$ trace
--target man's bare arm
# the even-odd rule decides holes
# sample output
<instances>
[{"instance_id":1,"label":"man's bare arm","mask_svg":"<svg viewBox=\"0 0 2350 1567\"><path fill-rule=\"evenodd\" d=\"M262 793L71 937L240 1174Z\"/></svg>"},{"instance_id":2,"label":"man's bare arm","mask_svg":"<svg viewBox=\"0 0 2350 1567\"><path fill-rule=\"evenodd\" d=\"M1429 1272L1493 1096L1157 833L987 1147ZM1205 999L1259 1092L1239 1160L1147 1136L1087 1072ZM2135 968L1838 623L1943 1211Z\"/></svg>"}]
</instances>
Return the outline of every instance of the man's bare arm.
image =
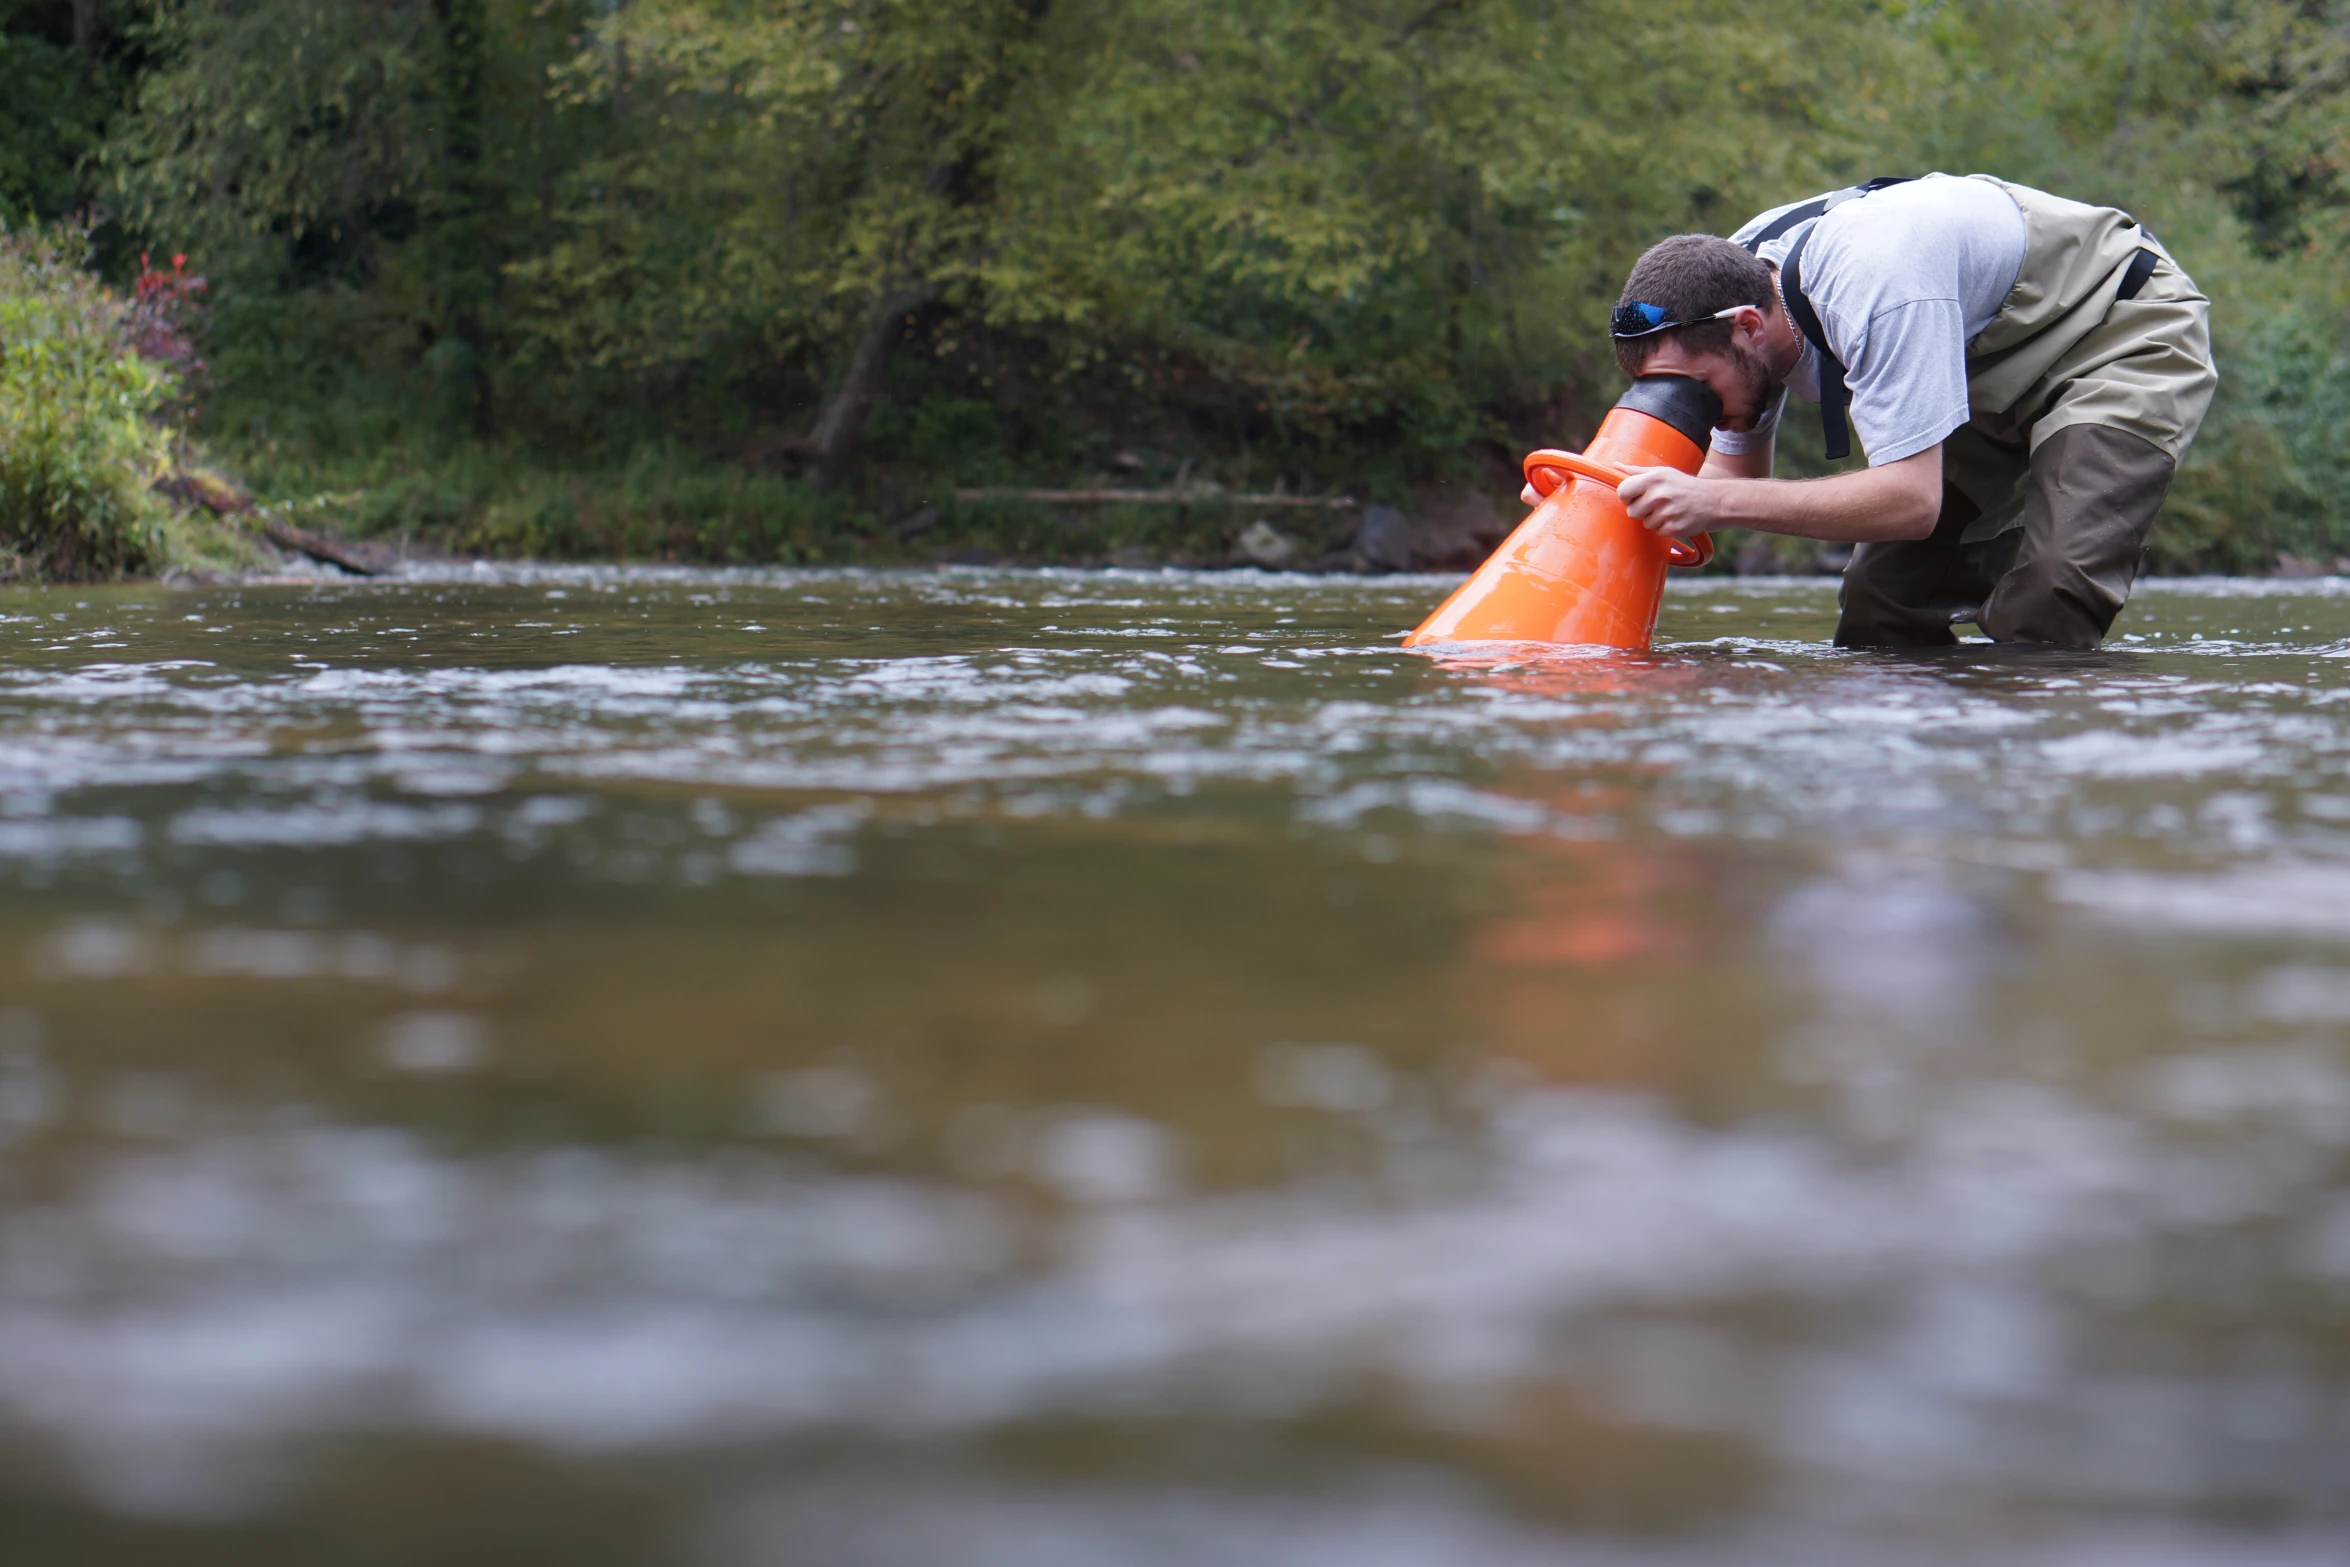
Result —
<instances>
[{"instance_id":1,"label":"man's bare arm","mask_svg":"<svg viewBox=\"0 0 2350 1567\"><path fill-rule=\"evenodd\" d=\"M1775 441L1759 450L1736 454L1710 449L1699 476L1710 479L1736 478L1741 479L1769 479L1772 475L1775 457Z\"/></svg>"},{"instance_id":2,"label":"man's bare arm","mask_svg":"<svg viewBox=\"0 0 2350 1567\"><path fill-rule=\"evenodd\" d=\"M1695 477L1670 468L1644 468L1627 479L1619 490L1631 514L1654 532L1675 538L1726 528L1743 528L1835 542L1869 542L1922 539L1933 533L1942 501L1942 450L1940 444L1893 463L1816 479L1786 480L1741 476L1715 476L1734 461L1742 465L1752 457L1709 456L1706 468Z\"/></svg>"}]
</instances>

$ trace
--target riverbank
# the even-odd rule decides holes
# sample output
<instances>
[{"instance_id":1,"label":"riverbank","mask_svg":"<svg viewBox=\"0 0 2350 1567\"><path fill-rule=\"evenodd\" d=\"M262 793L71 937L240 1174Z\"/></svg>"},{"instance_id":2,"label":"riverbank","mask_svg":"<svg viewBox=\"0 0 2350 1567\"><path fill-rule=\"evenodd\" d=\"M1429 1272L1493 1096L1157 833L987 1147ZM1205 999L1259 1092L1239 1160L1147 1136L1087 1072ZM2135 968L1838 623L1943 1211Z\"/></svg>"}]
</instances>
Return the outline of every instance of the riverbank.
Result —
<instances>
[{"instance_id":1,"label":"riverbank","mask_svg":"<svg viewBox=\"0 0 2350 1567\"><path fill-rule=\"evenodd\" d=\"M1525 516L1522 504L1498 484L1429 484L1388 491L1386 499L1287 490L1279 479L1231 484L1191 477L1189 462L1121 453L1128 461L1054 485L916 486L907 475L882 473L859 492L823 494L795 478L663 449L600 472L566 471L472 455L438 465L378 461L371 471L255 464L278 483L258 493L213 471L167 481L175 497L233 536L240 561L180 559L163 570L206 580L281 574L295 561L362 576L396 573L404 564L478 560L734 566L822 565L1229 569L1368 576L1471 571ZM2159 524L2146 575L2306 578L2350 573L2350 557L2198 550L2180 529ZM1851 557L1850 546L1726 530L1707 577L1837 576Z\"/></svg>"},{"instance_id":2,"label":"riverbank","mask_svg":"<svg viewBox=\"0 0 2350 1567\"><path fill-rule=\"evenodd\" d=\"M324 533L400 549L496 559L631 561L717 565L920 564L1225 567L1371 574L1470 570L1522 520L1517 459L1528 445L1491 438L1463 443L1443 477L1415 480L1331 453L1314 462L1279 462L1168 427L1046 455L973 431L968 439L893 442L833 488L820 487L799 453L744 442L643 441L591 458L514 439L443 439L414 433L372 402L324 400L299 420L278 405L223 399L211 448L273 507ZM2219 427L2190 456L2150 546L2148 570L2157 574L2310 575L2350 550L2329 528L2256 527L2215 511L2214 496L2241 496L2240 469L2254 455L2238 433ZM1714 575L1834 574L1850 552L1801 540L1727 532L1718 539ZM1783 473L1811 477L1822 467L1801 445L1783 455ZM1590 432L1571 423L1543 439L1574 447ZM882 411L893 428L912 419L894 406Z\"/></svg>"},{"instance_id":3,"label":"riverbank","mask_svg":"<svg viewBox=\"0 0 2350 1567\"><path fill-rule=\"evenodd\" d=\"M1369 575L1472 570L1522 519L1515 456L1524 440L1487 430L1419 466L1323 446L1279 457L1163 419L1113 435L1071 426L1029 451L994 425L929 418L926 404L883 397L873 454L836 476L811 463L803 445L759 437L641 440L587 456L561 442L423 433L391 382L301 400L273 382L214 375L195 348L207 284L175 256L168 270L144 257L129 289L112 290L86 269L87 233L59 228L0 235L0 581L172 577L227 581L283 573L289 556L363 576L438 557L738 565L974 565L1223 568ZM2250 492L2234 472L2259 445L2221 428L2191 457L2149 551L2155 572L2315 574L2344 566L2332 528L2248 526L2212 498ZM1719 538L1713 575L1833 574L1849 550L1734 532ZM1587 432L1562 415L1539 438L1575 445ZM1813 472L1796 450L1787 470Z\"/></svg>"}]
</instances>

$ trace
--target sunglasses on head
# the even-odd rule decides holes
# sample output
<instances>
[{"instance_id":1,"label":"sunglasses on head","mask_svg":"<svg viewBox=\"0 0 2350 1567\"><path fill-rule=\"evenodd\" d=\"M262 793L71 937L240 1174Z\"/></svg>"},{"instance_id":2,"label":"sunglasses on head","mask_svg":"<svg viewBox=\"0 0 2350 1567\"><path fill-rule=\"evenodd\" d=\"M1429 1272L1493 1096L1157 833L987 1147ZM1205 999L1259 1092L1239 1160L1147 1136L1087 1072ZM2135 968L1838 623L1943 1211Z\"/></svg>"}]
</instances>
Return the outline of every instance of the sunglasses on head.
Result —
<instances>
[{"instance_id":1,"label":"sunglasses on head","mask_svg":"<svg viewBox=\"0 0 2350 1567\"><path fill-rule=\"evenodd\" d=\"M1686 320L1675 319L1668 307L1642 302L1627 302L1616 307L1612 315L1611 336L1617 339L1637 338L1680 327L1729 318L1748 306L1731 306L1707 316Z\"/></svg>"}]
</instances>

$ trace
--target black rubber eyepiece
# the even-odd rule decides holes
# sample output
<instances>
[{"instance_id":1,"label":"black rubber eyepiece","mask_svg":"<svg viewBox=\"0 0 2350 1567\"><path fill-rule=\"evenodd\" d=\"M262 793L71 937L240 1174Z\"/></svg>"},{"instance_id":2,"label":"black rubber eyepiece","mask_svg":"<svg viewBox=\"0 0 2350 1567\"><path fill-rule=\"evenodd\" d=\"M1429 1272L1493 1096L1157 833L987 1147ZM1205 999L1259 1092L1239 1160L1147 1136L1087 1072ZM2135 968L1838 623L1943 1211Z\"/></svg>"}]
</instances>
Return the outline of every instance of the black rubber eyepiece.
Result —
<instances>
[{"instance_id":1,"label":"black rubber eyepiece","mask_svg":"<svg viewBox=\"0 0 2350 1567\"><path fill-rule=\"evenodd\" d=\"M1618 400L1616 406L1644 413L1672 426L1703 450L1708 446L1712 429L1719 423L1722 411L1721 398L1706 384L1682 375L1653 375L1640 377Z\"/></svg>"}]
</instances>

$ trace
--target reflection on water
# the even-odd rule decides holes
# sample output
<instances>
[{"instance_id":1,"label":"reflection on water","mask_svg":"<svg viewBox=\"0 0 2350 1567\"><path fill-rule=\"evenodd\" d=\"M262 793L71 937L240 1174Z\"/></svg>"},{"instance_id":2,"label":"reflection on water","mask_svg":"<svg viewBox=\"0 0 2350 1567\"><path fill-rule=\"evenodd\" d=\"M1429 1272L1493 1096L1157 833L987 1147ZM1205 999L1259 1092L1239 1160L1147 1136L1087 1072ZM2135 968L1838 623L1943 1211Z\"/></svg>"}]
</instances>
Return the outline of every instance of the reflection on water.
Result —
<instances>
[{"instance_id":1,"label":"reflection on water","mask_svg":"<svg viewBox=\"0 0 2350 1567\"><path fill-rule=\"evenodd\" d=\"M365 1547L389 1559L751 1563L2332 1563L2350 1549L2350 600L2329 584L2168 584L2142 593L2106 654L1892 658L1828 650L1830 591L1817 583L1686 584L1648 657L1393 647L1441 585L1222 576L567 571L321 588L16 592L0 610L0 1394L0 1526L42 1560L307 1562Z\"/></svg>"}]
</instances>

